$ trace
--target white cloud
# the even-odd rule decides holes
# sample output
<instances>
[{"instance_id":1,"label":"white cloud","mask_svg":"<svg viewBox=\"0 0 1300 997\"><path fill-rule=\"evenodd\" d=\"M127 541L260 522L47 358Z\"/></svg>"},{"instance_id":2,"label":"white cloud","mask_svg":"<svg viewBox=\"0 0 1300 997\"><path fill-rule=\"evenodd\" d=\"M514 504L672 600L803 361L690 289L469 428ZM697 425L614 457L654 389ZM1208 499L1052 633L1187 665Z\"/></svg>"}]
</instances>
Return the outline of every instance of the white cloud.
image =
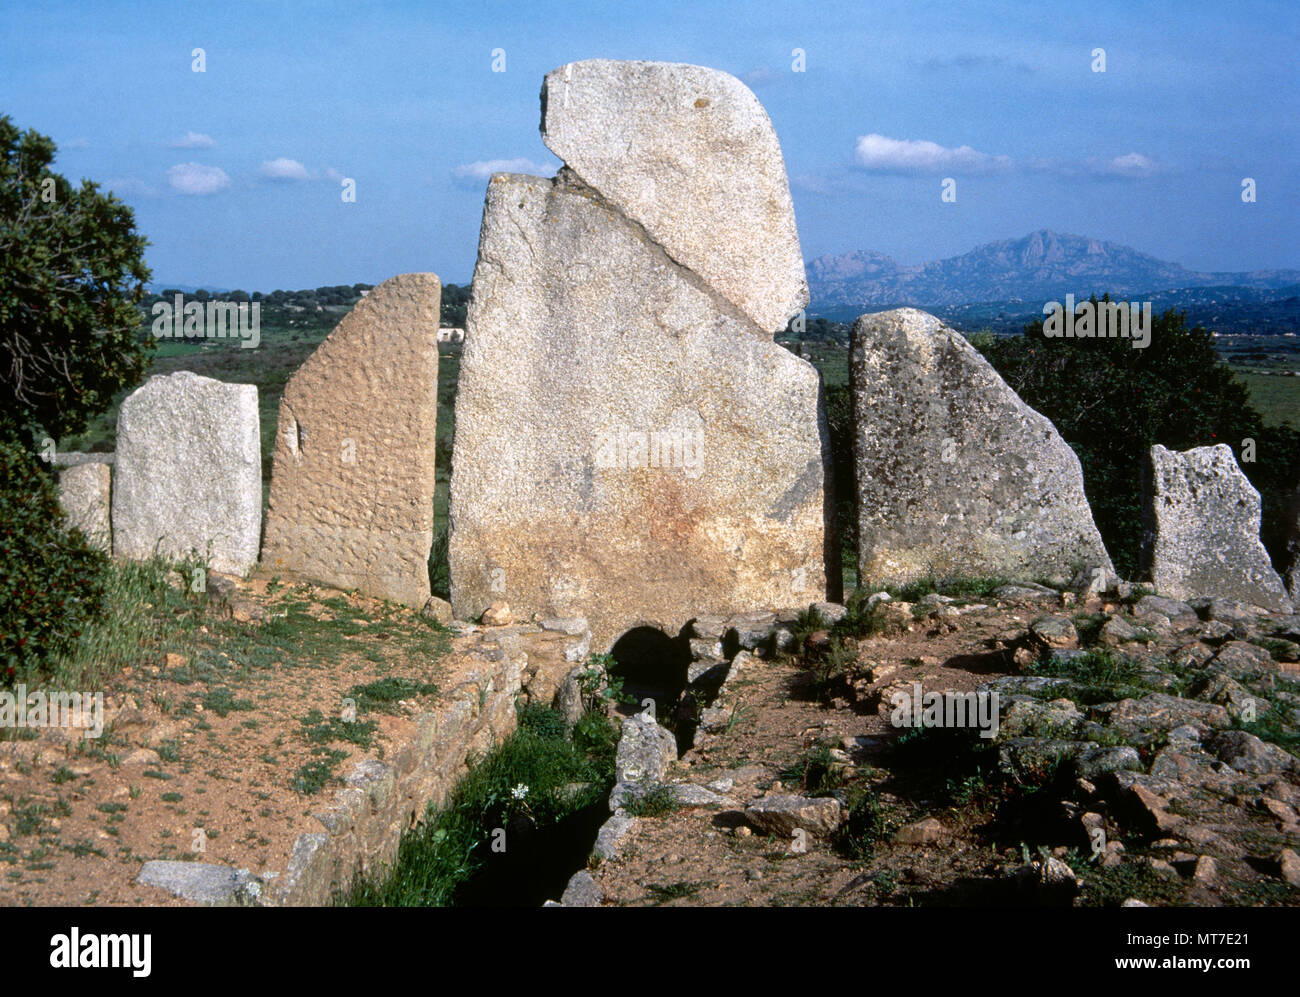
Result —
<instances>
[{"instance_id":1,"label":"white cloud","mask_svg":"<svg viewBox=\"0 0 1300 997\"><path fill-rule=\"evenodd\" d=\"M1160 171L1160 166L1155 160L1136 152L1130 153L1107 160L1090 160L1089 165L1093 172L1103 175L1133 178L1138 178L1151 176Z\"/></svg>"},{"instance_id":2,"label":"white cloud","mask_svg":"<svg viewBox=\"0 0 1300 997\"><path fill-rule=\"evenodd\" d=\"M346 179L346 176L334 167L330 166L325 169L324 174L325 178L334 182L338 183Z\"/></svg>"},{"instance_id":3,"label":"white cloud","mask_svg":"<svg viewBox=\"0 0 1300 997\"><path fill-rule=\"evenodd\" d=\"M266 178L276 180L306 180L311 179L311 175L303 165L295 160L281 157L269 161L263 162L260 169L261 175Z\"/></svg>"},{"instance_id":4,"label":"white cloud","mask_svg":"<svg viewBox=\"0 0 1300 997\"><path fill-rule=\"evenodd\" d=\"M65 143L62 147L65 149L86 149L90 147L89 141L83 136Z\"/></svg>"},{"instance_id":5,"label":"white cloud","mask_svg":"<svg viewBox=\"0 0 1300 997\"><path fill-rule=\"evenodd\" d=\"M209 135L188 131L184 136L170 143L170 148L183 149L206 149L215 147L216 143Z\"/></svg>"},{"instance_id":6,"label":"white cloud","mask_svg":"<svg viewBox=\"0 0 1300 997\"><path fill-rule=\"evenodd\" d=\"M231 178L219 167L190 162L173 166L167 172L168 181L172 188L180 193L190 195L205 195L215 193L229 186Z\"/></svg>"},{"instance_id":7,"label":"white cloud","mask_svg":"<svg viewBox=\"0 0 1300 997\"><path fill-rule=\"evenodd\" d=\"M858 166L872 171L910 173L934 173L947 170L960 170L968 172L987 172L1009 169L1013 164L1008 156L995 156L980 152L966 145L955 148L945 147L933 142L922 140L900 140L873 133L857 138L854 159Z\"/></svg>"},{"instance_id":8,"label":"white cloud","mask_svg":"<svg viewBox=\"0 0 1300 997\"><path fill-rule=\"evenodd\" d=\"M474 187L488 180L493 173L523 173L549 177L556 172L557 166L547 166L536 163L529 159L520 157L512 159L498 159L473 162L456 167L451 171L453 179L458 185Z\"/></svg>"}]
</instances>

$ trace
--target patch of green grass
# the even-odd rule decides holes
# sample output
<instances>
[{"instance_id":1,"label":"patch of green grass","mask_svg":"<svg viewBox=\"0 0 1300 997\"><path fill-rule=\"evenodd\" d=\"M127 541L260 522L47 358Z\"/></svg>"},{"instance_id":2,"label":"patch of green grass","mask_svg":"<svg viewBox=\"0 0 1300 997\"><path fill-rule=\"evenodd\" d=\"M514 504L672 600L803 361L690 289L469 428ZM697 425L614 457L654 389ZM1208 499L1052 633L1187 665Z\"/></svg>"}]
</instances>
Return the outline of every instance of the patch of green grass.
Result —
<instances>
[{"instance_id":1,"label":"patch of green grass","mask_svg":"<svg viewBox=\"0 0 1300 997\"><path fill-rule=\"evenodd\" d=\"M797 761L780 772L778 777L784 785L798 784L804 795L815 797L830 795L845 784L845 766L833 757L831 753L833 745L829 742L819 741L803 753Z\"/></svg>"},{"instance_id":2,"label":"patch of green grass","mask_svg":"<svg viewBox=\"0 0 1300 997\"><path fill-rule=\"evenodd\" d=\"M532 701L518 711L518 722L520 727L530 731L544 740L554 740L563 739L565 735L565 718L559 710Z\"/></svg>"},{"instance_id":3,"label":"patch of green grass","mask_svg":"<svg viewBox=\"0 0 1300 997\"><path fill-rule=\"evenodd\" d=\"M1174 905L1182 903L1186 894L1186 888L1179 880L1166 878L1144 863L1129 861L1117 866L1109 867L1088 866L1084 871L1084 886L1078 905L1090 907L1119 907L1126 899L1135 898L1153 904Z\"/></svg>"},{"instance_id":4,"label":"patch of green grass","mask_svg":"<svg viewBox=\"0 0 1300 997\"><path fill-rule=\"evenodd\" d=\"M1073 618L1073 623L1078 634L1080 644L1086 647L1096 643L1102 627L1108 618L1105 613L1078 613Z\"/></svg>"},{"instance_id":5,"label":"patch of green grass","mask_svg":"<svg viewBox=\"0 0 1300 997\"><path fill-rule=\"evenodd\" d=\"M399 701L425 695L437 695L438 687L435 683L418 681L410 678L388 677L365 684L354 686L348 691L348 697L354 699L359 712L377 711L395 714Z\"/></svg>"},{"instance_id":6,"label":"patch of green grass","mask_svg":"<svg viewBox=\"0 0 1300 997\"><path fill-rule=\"evenodd\" d=\"M294 791L306 795L314 795L327 785L334 777L337 766L348 757L347 752L320 747L312 750L318 757L299 768L291 785Z\"/></svg>"},{"instance_id":7,"label":"patch of green grass","mask_svg":"<svg viewBox=\"0 0 1300 997\"><path fill-rule=\"evenodd\" d=\"M177 792L168 792L162 794L160 798L165 802L177 803L183 801L183 795Z\"/></svg>"},{"instance_id":8,"label":"patch of green grass","mask_svg":"<svg viewBox=\"0 0 1300 997\"><path fill-rule=\"evenodd\" d=\"M582 745L547 726L544 733L523 726L472 767L441 810L431 808L423 824L403 835L394 864L380 873L358 878L335 901L352 906L446 906L455 904L457 889L481 867L495 828L506 827L513 816L525 814L539 826L551 825L603 799L613 783L613 758L595 721L577 726L586 731Z\"/></svg>"},{"instance_id":9,"label":"patch of green grass","mask_svg":"<svg viewBox=\"0 0 1300 997\"><path fill-rule=\"evenodd\" d=\"M672 786L662 785L656 787L649 793L639 797L627 793L620 804L629 816L637 817L660 818L681 809Z\"/></svg>"},{"instance_id":10,"label":"patch of green grass","mask_svg":"<svg viewBox=\"0 0 1300 997\"><path fill-rule=\"evenodd\" d=\"M251 700L236 698L227 687L216 687L201 696L201 702L205 709L213 712L223 718L233 711L248 711L253 709L254 705Z\"/></svg>"},{"instance_id":11,"label":"patch of green grass","mask_svg":"<svg viewBox=\"0 0 1300 997\"><path fill-rule=\"evenodd\" d=\"M160 759L165 762L174 762L179 761L180 757L179 742L177 739L168 739L159 743L156 749Z\"/></svg>"},{"instance_id":12,"label":"patch of green grass","mask_svg":"<svg viewBox=\"0 0 1300 997\"><path fill-rule=\"evenodd\" d=\"M650 897L654 899L656 905L677 899L681 899L695 895L705 884L701 882L680 881L675 883L662 885L648 885L647 890Z\"/></svg>"},{"instance_id":13,"label":"patch of green grass","mask_svg":"<svg viewBox=\"0 0 1300 997\"><path fill-rule=\"evenodd\" d=\"M801 612L791 627L791 631L800 646L809 635L820 630L829 630L830 624L816 607L811 606Z\"/></svg>"},{"instance_id":14,"label":"patch of green grass","mask_svg":"<svg viewBox=\"0 0 1300 997\"><path fill-rule=\"evenodd\" d=\"M52 686L64 689L101 689L108 678L129 665L138 665L143 648L183 650L191 645L202 618L202 600L190 592L172 588L165 580L173 566L159 557L144 563L110 561L104 569L105 604L112 608L102 619L88 623L74 644L65 652L53 657L42 671L43 680ZM28 679L28 688L35 689L37 684Z\"/></svg>"},{"instance_id":15,"label":"patch of green grass","mask_svg":"<svg viewBox=\"0 0 1300 997\"><path fill-rule=\"evenodd\" d=\"M858 860L868 859L874 854L880 842L891 833L891 825L882 808L875 792L871 787L860 784L849 789L843 822L835 835L833 842L837 850L848 857Z\"/></svg>"},{"instance_id":16,"label":"patch of green grass","mask_svg":"<svg viewBox=\"0 0 1300 997\"><path fill-rule=\"evenodd\" d=\"M1291 662L1296 660L1296 644L1292 641L1268 637L1259 637L1250 642L1268 651L1275 661L1284 662Z\"/></svg>"},{"instance_id":17,"label":"patch of green grass","mask_svg":"<svg viewBox=\"0 0 1300 997\"><path fill-rule=\"evenodd\" d=\"M355 744L363 748L369 748L378 722L357 720L347 721L336 717L324 718L319 709L313 709L300 721L305 739L311 744L326 744L334 742L342 742Z\"/></svg>"},{"instance_id":18,"label":"patch of green grass","mask_svg":"<svg viewBox=\"0 0 1300 997\"><path fill-rule=\"evenodd\" d=\"M1066 678L1078 687L1068 691L1069 697L1078 703L1086 705L1127 698L1140 697L1152 691L1151 687L1143 681L1140 667L1135 661L1116 654L1108 649L1094 648L1079 655L1067 656L1055 655L1049 652L1025 668L1026 674ZM1065 694L1066 690L1057 690L1052 699Z\"/></svg>"},{"instance_id":19,"label":"patch of green grass","mask_svg":"<svg viewBox=\"0 0 1300 997\"><path fill-rule=\"evenodd\" d=\"M50 809L44 804L37 802L31 802L20 805L16 803L12 805L11 818L11 826L12 834L16 837L22 837L40 834L48 829L48 819L51 815Z\"/></svg>"},{"instance_id":20,"label":"patch of green grass","mask_svg":"<svg viewBox=\"0 0 1300 997\"><path fill-rule=\"evenodd\" d=\"M840 635L831 635L829 648L824 652L805 656L805 664L810 674L808 689L809 695L821 702L827 702L843 690L850 669L856 661L857 655Z\"/></svg>"}]
</instances>

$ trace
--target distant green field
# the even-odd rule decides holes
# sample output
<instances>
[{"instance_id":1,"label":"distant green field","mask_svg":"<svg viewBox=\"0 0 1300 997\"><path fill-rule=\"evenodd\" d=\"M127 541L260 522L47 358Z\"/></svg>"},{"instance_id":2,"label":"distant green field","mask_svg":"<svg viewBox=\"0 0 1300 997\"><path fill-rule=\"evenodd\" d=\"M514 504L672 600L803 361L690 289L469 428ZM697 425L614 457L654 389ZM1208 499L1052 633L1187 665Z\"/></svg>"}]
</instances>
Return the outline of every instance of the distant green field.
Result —
<instances>
[{"instance_id":1,"label":"distant green field","mask_svg":"<svg viewBox=\"0 0 1300 997\"><path fill-rule=\"evenodd\" d=\"M1251 403L1260 413L1267 425L1278 425L1287 423L1300 430L1300 377L1289 377L1242 373L1238 371L1236 376L1247 385L1251 394Z\"/></svg>"}]
</instances>

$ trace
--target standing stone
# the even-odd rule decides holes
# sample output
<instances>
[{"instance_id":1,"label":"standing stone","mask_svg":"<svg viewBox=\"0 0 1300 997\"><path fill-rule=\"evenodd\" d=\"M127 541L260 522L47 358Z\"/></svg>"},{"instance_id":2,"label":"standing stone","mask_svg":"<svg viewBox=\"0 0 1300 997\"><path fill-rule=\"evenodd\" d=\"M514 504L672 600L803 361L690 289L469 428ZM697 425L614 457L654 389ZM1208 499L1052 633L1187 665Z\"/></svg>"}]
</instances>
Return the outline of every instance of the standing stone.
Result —
<instances>
[{"instance_id":1,"label":"standing stone","mask_svg":"<svg viewBox=\"0 0 1300 997\"><path fill-rule=\"evenodd\" d=\"M91 546L106 553L111 553L112 547L110 512L110 494L111 468L107 462L82 462L68 464L59 474L59 499L66 516L67 526L82 531Z\"/></svg>"},{"instance_id":2,"label":"standing stone","mask_svg":"<svg viewBox=\"0 0 1300 997\"><path fill-rule=\"evenodd\" d=\"M440 287L436 275L415 273L393 277L370 291L346 316L288 382L279 411L263 560L269 568L421 608L430 597L428 561L432 544Z\"/></svg>"},{"instance_id":3,"label":"standing stone","mask_svg":"<svg viewBox=\"0 0 1300 997\"><path fill-rule=\"evenodd\" d=\"M1175 452L1156 444L1150 451L1146 496L1144 564L1158 593L1178 600L1212 595L1236 600L1277 612L1289 612L1292 605L1259 537L1262 498L1241 471L1230 447L1224 444Z\"/></svg>"},{"instance_id":4,"label":"standing stone","mask_svg":"<svg viewBox=\"0 0 1300 997\"><path fill-rule=\"evenodd\" d=\"M458 618L475 619L494 601L507 600L518 618L586 616L596 650L607 650L625 631L644 624L675 636L693 616L757 611L838 596L827 567L835 565L827 432L816 369L772 342L768 329L796 298L761 287L767 326L756 324L725 289L682 263L689 255L660 244L592 183L612 183L596 173L585 184L566 168L553 180L498 174L489 183L459 384L450 517L451 598ZM705 240L725 222L707 194L715 177L730 176L727 154L750 163L748 152L709 140L693 145L715 157L683 165L699 212L677 238ZM637 148L667 148L700 92L662 94ZM571 96L567 113L605 121L607 106L621 106L618 93L584 90L581 100ZM762 256L786 229L744 230L731 227L744 255ZM695 127L707 132L716 116L697 115ZM547 119L561 96L546 98ZM662 86L677 85L657 67Z\"/></svg>"},{"instance_id":5,"label":"standing stone","mask_svg":"<svg viewBox=\"0 0 1300 997\"><path fill-rule=\"evenodd\" d=\"M779 331L808 301L808 290L781 148L768 116L754 94L732 75L700 66L637 61L589 60L566 65L547 74L542 89L542 139L586 185L594 189L615 211L642 225L650 239L678 264L697 275L746 314L765 334Z\"/></svg>"},{"instance_id":6,"label":"standing stone","mask_svg":"<svg viewBox=\"0 0 1300 997\"><path fill-rule=\"evenodd\" d=\"M1027 406L962 336L925 312L906 308L861 316L853 326L850 365L854 411L859 523L858 578L876 583L905 583L928 576L1004 576L1016 579L1058 579L1065 583L1079 571L1100 568L1113 575L1113 566L1090 514L1079 460L1048 419Z\"/></svg>"},{"instance_id":7,"label":"standing stone","mask_svg":"<svg viewBox=\"0 0 1300 997\"><path fill-rule=\"evenodd\" d=\"M185 371L152 377L122 402L117 423L116 475L112 490L112 537L115 556L144 561L156 553L174 560L197 554L214 571L244 576L256 563L261 519L261 466L257 390L254 385L230 384Z\"/></svg>"}]
</instances>

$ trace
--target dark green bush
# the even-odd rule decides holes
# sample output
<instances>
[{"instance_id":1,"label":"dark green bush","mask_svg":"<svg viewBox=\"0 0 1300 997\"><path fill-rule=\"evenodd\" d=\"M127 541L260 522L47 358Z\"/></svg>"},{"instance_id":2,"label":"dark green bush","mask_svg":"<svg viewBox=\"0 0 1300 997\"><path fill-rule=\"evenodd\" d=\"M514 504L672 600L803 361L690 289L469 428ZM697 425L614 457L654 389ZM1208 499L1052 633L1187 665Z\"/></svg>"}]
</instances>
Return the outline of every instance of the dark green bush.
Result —
<instances>
[{"instance_id":1,"label":"dark green bush","mask_svg":"<svg viewBox=\"0 0 1300 997\"><path fill-rule=\"evenodd\" d=\"M1136 578L1141 560L1143 475L1150 447L1157 443L1178 451L1223 443L1231 447L1244 473L1263 496L1261 538L1278 566L1285 561L1286 515L1295 490L1300 459L1300 432L1287 426L1267 426L1249 403L1249 391L1216 352L1211 331L1186 325L1185 314L1171 310L1153 318L1150 345L1137 350L1124 338L1055 340L1044 338L1041 323L1029 324L1021 337L975 337L983 354L1026 403L1050 419L1078 456L1083 468L1085 490L1095 521L1117 570L1123 577ZM1254 440L1255 459L1243 461L1246 440Z\"/></svg>"},{"instance_id":2,"label":"dark green bush","mask_svg":"<svg viewBox=\"0 0 1300 997\"><path fill-rule=\"evenodd\" d=\"M34 455L17 444L0 438L0 685L39 670L53 655L69 650L87 623L101 616L103 609L105 556L89 546L80 532L66 530L54 482L39 466Z\"/></svg>"}]
</instances>

